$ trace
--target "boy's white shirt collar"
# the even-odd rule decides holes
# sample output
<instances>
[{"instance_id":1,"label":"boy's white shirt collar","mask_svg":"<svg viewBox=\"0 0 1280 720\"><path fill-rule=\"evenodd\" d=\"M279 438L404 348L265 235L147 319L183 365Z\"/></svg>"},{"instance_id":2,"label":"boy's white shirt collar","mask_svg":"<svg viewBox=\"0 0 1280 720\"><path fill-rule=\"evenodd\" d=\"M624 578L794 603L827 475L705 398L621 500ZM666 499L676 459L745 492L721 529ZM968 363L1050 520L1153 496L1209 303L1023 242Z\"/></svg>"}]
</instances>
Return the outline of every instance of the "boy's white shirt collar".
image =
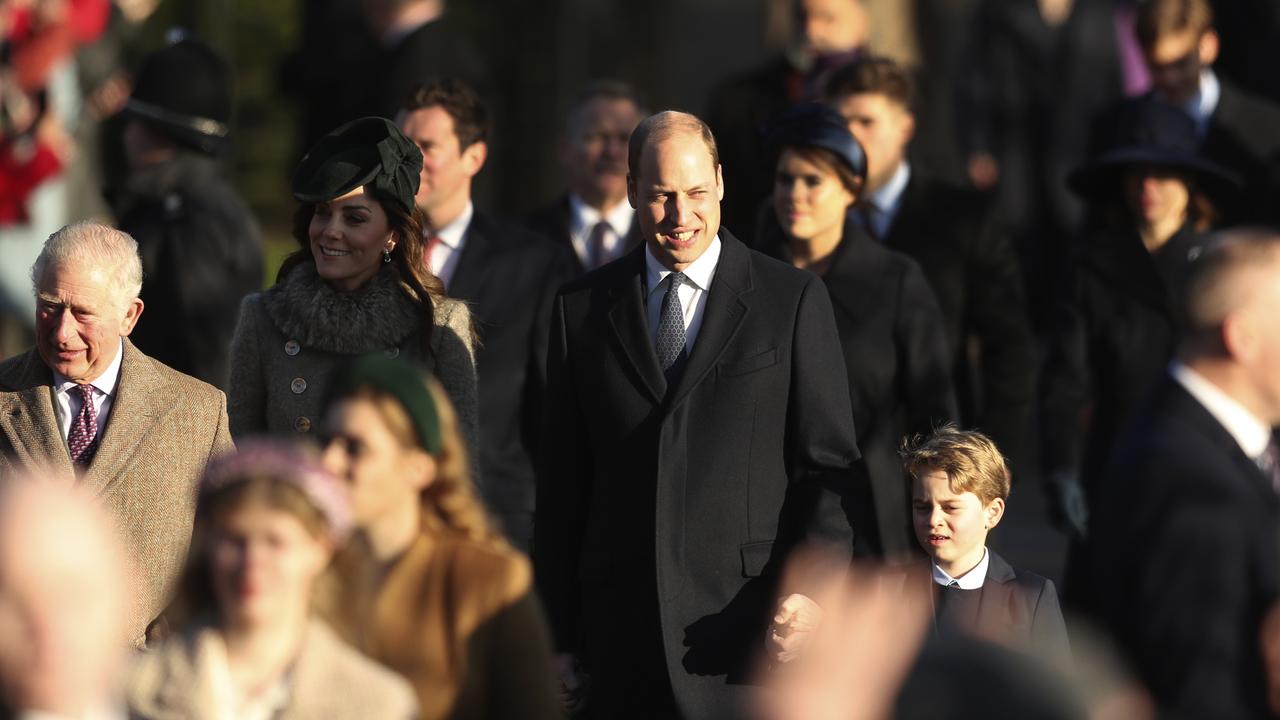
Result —
<instances>
[{"instance_id":1,"label":"boy's white shirt collar","mask_svg":"<svg viewBox=\"0 0 1280 720\"><path fill-rule=\"evenodd\" d=\"M982 559L973 569L958 578L954 578L940 568L936 561L932 563L932 578L935 583L942 586L949 586L952 582L956 582L959 588L965 590L973 590L983 588L990 561L990 552L984 545L984 551Z\"/></svg>"}]
</instances>

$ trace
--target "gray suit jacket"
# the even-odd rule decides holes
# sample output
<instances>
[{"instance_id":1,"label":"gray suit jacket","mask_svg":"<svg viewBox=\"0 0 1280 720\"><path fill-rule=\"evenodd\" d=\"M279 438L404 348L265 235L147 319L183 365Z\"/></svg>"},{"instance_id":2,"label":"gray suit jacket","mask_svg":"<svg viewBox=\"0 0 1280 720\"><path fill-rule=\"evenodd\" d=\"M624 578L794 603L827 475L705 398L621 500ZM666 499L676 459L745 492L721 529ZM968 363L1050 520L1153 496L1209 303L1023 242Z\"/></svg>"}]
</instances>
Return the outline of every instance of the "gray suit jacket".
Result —
<instances>
[{"instance_id":1,"label":"gray suit jacket","mask_svg":"<svg viewBox=\"0 0 1280 720\"><path fill-rule=\"evenodd\" d=\"M232 448L224 393L213 387L151 359L125 340L117 392L96 456L79 481L96 495L119 524L133 560L131 583L138 606L128 625L132 637L140 643L147 625L164 607L177 574L184 563L191 534L198 478L210 458ZM0 481L24 469L39 469L66 478L75 474L53 405L52 373L34 349L0 364Z\"/></svg>"}]
</instances>

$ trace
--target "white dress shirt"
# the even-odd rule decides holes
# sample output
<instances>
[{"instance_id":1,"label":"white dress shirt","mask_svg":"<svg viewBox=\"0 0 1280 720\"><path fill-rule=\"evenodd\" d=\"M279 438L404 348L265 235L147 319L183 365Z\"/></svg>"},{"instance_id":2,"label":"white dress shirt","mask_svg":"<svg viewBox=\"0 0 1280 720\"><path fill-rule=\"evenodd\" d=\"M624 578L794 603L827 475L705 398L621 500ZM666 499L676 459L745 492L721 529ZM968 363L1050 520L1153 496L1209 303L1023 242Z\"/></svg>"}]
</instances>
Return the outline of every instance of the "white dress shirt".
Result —
<instances>
[{"instance_id":1,"label":"white dress shirt","mask_svg":"<svg viewBox=\"0 0 1280 720\"><path fill-rule=\"evenodd\" d=\"M123 341L121 341L113 361L102 374L89 383L93 388L93 400L97 413L98 437L102 436L105 430L117 388L123 353ZM54 403L60 430L64 443L68 442L70 428L74 418L78 416L83 407L83 400L76 383L53 371Z\"/></svg>"},{"instance_id":2,"label":"white dress shirt","mask_svg":"<svg viewBox=\"0 0 1280 720\"><path fill-rule=\"evenodd\" d=\"M474 214L473 205L469 200L461 214L452 222L435 232L441 240L431 251L427 260L431 272L439 278L447 289L450 285L465 243L466 232Z\"/></svg>"},{"instance_id":3,"label":"white dress shirt","mask_svg":"<svg viewBox=\"0 0 1280 720\"><path fill-rule=\"evenodd\" d=\"M1230 434L1248 457L1255 460L1267 451L1271 437L1271 429L1267 424L1257 419L1250 411L1203 376L1178 360L1170 364L1169 371L1173 378L1207 410Z\"/></svg>"},{"instance_id":4,"label":"white dress shirt","mask_svg":"<svg viewBox=\"0 0 1280 720\"><path fill-rule=\"evenodd\" d=\"M868 206L864 206L864 213L871 225L870 229L876 238L883 240L891 229L902 202L902 198L911 176L910 164L904 160L886 183L881 187L867 196Z\"/></svg>"},{"instance_id":5,"label":"white dress shirt","mask_svg":"<svg viewBox=\"0 0 1280 720\"><path fill-rule=\"evenodd\" d=\"M704 314L707 294L715 274L722 247L718 234L702 255L682 272L689 280L680 286L677 292L681 303L685 327L685 351L691 355ZM646 298L651 341L656 339L661 313L661 305L668 286L663 282L671 272L654 257L647 243L645 252L646 272Z\"/></svg>"},{"instance_id":6,"label":"white dress shirt","mask_svg":"<svg viewBox=\"0 0 1280 720\"><path fill-rule=\"evenodd\" d=\"M1220 83L1214 72L1208 68L1204 68L1201 73L1198 92L1181 108L1195 121L1197 134L1202 140L1207 134L1209 124L1219 102L1221 93Z\"/></svg>"},{"instance_id":7,"label":"white dress shirt","mask_svg":"<svg viewBox=\"0 0 1280 720\"><path fill-rule=\"evenodd\" d=\"M591 235L598 222L605 221L607 229L604 236L601 256L591 269L615 260L623 254L626 248L625 239L633 224L634 212L626 198L602 214L599 210L589 206L575 194L570 194L570 237L573 248L583 265L587 266L589 262L589 245Z\"/></svg>"},{"instance_id":8,"label":"white dress shirt","mask_svg":"<svg viewBox=\"0 0 1280 720\"><path fill-rule=\"evenodd\" d=\"M989 551L984 547L983 557L973 569L958 578L953 578L935 563L932 564L932 577L934 582L941 586L949 586L952 582L956 582L959 588L965 590L982 589L989 566Z\"/></svg>"}]
</instances>

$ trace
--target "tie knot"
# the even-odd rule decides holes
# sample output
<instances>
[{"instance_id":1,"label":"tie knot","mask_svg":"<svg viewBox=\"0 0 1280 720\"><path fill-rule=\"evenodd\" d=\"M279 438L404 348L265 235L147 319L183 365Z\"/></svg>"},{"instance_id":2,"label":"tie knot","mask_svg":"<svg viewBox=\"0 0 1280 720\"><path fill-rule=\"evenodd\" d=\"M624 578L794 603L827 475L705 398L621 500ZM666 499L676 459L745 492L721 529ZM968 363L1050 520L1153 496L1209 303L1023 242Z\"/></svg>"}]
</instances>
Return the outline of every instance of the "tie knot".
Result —
<instances>
[{"instance_id":1,"label":"tie knot","mask_svg":"<svg viewBox=\"0 0 1280 720\"><path fill-rule=\"evenodd\" d=\"M77 384L76 388L84 401L91 401L94 395L93 393L94 387L92 384Z\"/></svg>"},{"instance_id":2,"label":"tie knot","mask_svg":"<svg viewBox=\"0 0 1280 720\"><path fill-rule=\"evenodd\" d=\"M957 580L953 580L946 586L949 588L959 588L959 584Z\"/></svg>"},{"instance_id":3,"label":"tie knot","mask_svg":"<svg viewBox=\"0 0 1280 720\"><path fill-rule=\"evenodd\" d=\"M670 287L674 289L678 288L682 285L689 284L689 279L684 273L676 271L669 274Z\"/></svg>"}]
</instances>

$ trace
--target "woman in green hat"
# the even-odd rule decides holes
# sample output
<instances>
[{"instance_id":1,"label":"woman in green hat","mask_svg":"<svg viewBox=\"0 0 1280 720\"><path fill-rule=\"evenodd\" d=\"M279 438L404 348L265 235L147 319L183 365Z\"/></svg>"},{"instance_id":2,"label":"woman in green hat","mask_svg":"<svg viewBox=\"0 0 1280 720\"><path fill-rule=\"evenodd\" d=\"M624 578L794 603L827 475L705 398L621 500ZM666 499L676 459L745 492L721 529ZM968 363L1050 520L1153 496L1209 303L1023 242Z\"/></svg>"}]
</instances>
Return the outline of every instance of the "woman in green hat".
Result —
<instances>
[{"instance_id":1,"label":"woman in green hat","mask_svg":"<svg viewBox=\"0 0 1280 720\"><path fill-rule=\"evenodd\" d=\"M304 436L318 425L321 403L336 368L349 358L369 353L403 356L436 375L457 410L468 447L476 447L477 402L473 330L467 306L446 296L441 282L426 269L422 214L414 204L423 159L417 147L386 118L367 117L345 124L318 142L301 161L292 180L293 195L302 203L295 216L293 234L300 248L283 261L274 287L245 298L231 349L231 374L228 397L231 430L236 439L255 434Z\"/></svg>"}]
</instances>

